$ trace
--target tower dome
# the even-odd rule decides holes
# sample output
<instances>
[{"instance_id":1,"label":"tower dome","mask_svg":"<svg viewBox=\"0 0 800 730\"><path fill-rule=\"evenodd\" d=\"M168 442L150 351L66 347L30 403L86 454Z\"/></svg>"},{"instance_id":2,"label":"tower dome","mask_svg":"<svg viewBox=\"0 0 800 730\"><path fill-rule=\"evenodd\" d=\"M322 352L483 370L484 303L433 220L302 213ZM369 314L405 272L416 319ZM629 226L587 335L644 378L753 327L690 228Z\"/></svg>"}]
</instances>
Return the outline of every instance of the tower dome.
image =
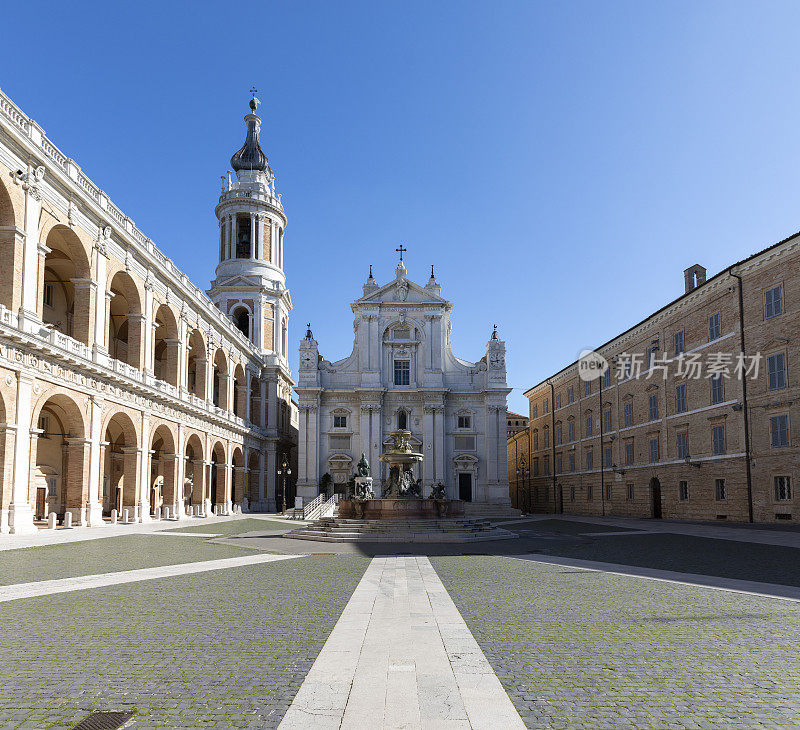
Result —
<instances>
[{"instance_id":1,"label":"tower dome","mask_svg":"<svg viewBox=\"0 0 800 730\"><path fill-rule=\"evenodd\" d=\"M244 117L247 127L247 132L244 144L231 158L232 169L237 172L244 170L266 172L270 170L267 158L260 146L259 134L262 120L255 112L258 101L255 97L250 101L251 113Z\"/></svg>"}]
</instances>

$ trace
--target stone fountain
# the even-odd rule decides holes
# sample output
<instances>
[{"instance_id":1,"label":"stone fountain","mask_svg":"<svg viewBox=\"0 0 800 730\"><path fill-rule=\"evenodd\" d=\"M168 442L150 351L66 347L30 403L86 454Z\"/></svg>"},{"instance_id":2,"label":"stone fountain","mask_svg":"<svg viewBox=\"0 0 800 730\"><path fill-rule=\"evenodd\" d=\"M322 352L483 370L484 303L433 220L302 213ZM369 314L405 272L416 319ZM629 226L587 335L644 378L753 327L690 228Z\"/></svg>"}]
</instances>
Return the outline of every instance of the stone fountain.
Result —
<instances>
[{"instance_id":1,"label":"stone fountain","mask_svg":"<svg viewBox=\"0 0 800 730\"><path fill-rule=\"evenodd\" d=\"M381 498L375 498L372 487L373 482L366 457L363 453L357 467L358 474L355 478L355 493L352 499L339 500L339 516L345 518L353 517L365 519L435 518L464 515L463 501L457 500L447 500L443 485L436 485L428 498L423 498L422 479L414 479L413 467L423 461L423 454L414 451L410 444L411 432L407 430L396 430L391 433L392 447L378 457L388 468L388 480L383 486Z\"/></svg>"}]
</instances>

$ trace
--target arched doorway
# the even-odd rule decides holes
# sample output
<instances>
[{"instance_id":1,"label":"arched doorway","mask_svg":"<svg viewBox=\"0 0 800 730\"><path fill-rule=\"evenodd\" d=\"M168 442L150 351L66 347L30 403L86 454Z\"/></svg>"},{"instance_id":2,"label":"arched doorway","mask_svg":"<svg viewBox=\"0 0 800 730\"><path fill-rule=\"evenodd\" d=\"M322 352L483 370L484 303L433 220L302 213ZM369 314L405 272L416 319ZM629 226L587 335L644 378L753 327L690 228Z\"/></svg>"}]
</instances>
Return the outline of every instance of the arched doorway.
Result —
<instances>
[{"instance_id":1,"label":"arched doorway","mask_svg":"<svg viewBox=\"0 0 800 730\"><path fill-rule=\"evenodd\" d=\"M205 399L206 395L206 374L207 360L204 340L199 330L194 329L189 338L189 350L187 360L187 374L186 387L190 393L200 398Z\"/></svg>"},{"instance_id":2,"label":"arched doorway","mask_svg":"<svg viewBox=\"0 0 800 730\"><path fill-rule=\"evenodd\" d=\"M46 245L49 251L46 255L44 268L42 274L40 297L41 316L43 321L54 329L85 344L89 345L90 291L89 282L91 275L89 260L81 243L74 232L64 226L58 225L53 228L47 236Z\"/></svg>"},{"instance_id":3,"label":"arched doorway","mask_svg":"<svg viewBox=\"0 0 800 730\"><path fill-rule=\"evenodd\" d=\"M108 328L108 348L110 356L133 367L140 368L143 363L143 333L144 321L138 291L132 277L125 272L119 272L112 278L109 290L113 294L109 305Z\"/></svg>"},{"instance_id":4,"label":"arched doorway","mask_svg":"<svg viewBox=\"0 0 800 730\"><path fill-rule=\"evenodd\" d=\"M250 339L250 312L243 306L238 306L231 315L235 325L243 334L246 338Z\"/></svg>"},{"instance_id":5,"label":"arched doorway","mask_svg":"<svg viewBox=\"0 0 800 730\"><path fill-rule=\"evenodd\" d=\"M229 410L228 397L228 384L229 376L227 359L222 349L217 349L214 357L213 368L213 394L212 401L214 405L225 410Z\"/></svg>"},{"instance_id":6,"label":"arched doorway","mask_svg":"<svg viewBox=\"0 0 800 730\"><path fill-rule=\"evenodd\" d=\"M155 326L153 348L153 369L155 377L174 386L178 386L179 356L180 342L178 338L178 331L177 322L174 314L168 306L162 304L158 309L155 316Z\"/></svg>"},{"instance_id":7,"label":"arched doorway","mask_svg":"<svg viewBox=\"0 0 800 730\"><path fill-rule=\"evenodd\" d=\"M109 515L115 509L119 518L123 518L126 509L129 521L137 521L142 516L138 514L139 504L138 494L139 454L136 430L131 418L125 413L116 413L107 424L104 438L105 448L103 459L103 481L102 490L104 514Z\"/></svg>"},{"instance_id":8,"label":"arched doorway","mask_svg":"<svg viewBox=\"0 0 800 730\"><path fill-rule=\"evenodd\" d=\"M234 373L234 393L233 406L232 410L234 415L245 418L247 414L247 408L248 396L246 376L245 371L241 364L237 364Z\"/></svg>"},{"instance_id":9,"label":"arched doorway","mask_svg":"<svg viewBox=\"0 0 800 730\"><path fill-rule=\"evenodd\" d=\"M211 508L218 513L226 512L229 499L227 493L226 486L226 475L227 467L225 459L225 452L221 443L217 442L213 448L211 458L210 492Z\"/></svg>"},{"instance_id":10,"label":"arched doorway","mask_svg":"<svg viewBox=\"0 0 800 730\"><path fill-rule=\"evenodd\" d=\"M175 478L176 466L174 440L169 428L162 424L154 431L151 442L151 472L149 482L151 514L156 514L165 506L170 508L170 512L173 512L176 506L177 498L175 492Z\"/></svg>"},{"instance_id":11,"label":"arched doorway","mask_svg":"<svg viewBox=\"0 0 800 730\"><path fill-rule=\"evenodd\" d=\"M241 504L245 495L245 471L243 454L240 448L236 447L233 452L232 459L232 493L231 500L233 504Z\"/></svg>"},{"instance_id":12,"label":"arched doorway","mask_svg":"<svg viewBox=\"0 0 800 730\"><path fill-rule=\"evenodd\" d=\"M650 488L652 504L652 517L657 519L662 518L662 501L660 481L654 476L650 481Z\"/></svg>"},{"instance_id":13,"label":"arched doorway","mask_svg":"<svg viewBox=\"0 0 800 730\"><path fill-rule=\"evenodd\" d=\"M205 475L203 457L203 450L201 440L196 434L192 434L188 439L185 450L185 467L184 482L182 486L182 499L187 513L191 513L192 509L196 506L202 511L204 510Z\"/></svg>"},{"instance_id":14,"label":"arched doorway","mask_svg":"<svg viewBox=\"0 0 800 730\"><path fill-rule=\"evenodd\" d=\"M36 418L35 429L37 436L35 443L34 468L31 478L29 501L35 505L36 518L43 519L51 512L56 512L61 521L68 510L72 515L73 524L85 525L90 515L85 514L89 499L88 490L88 447L85 441L84 422L77 404L66 395L56 395L45 401Z\"/></svg>"}]
</instances>

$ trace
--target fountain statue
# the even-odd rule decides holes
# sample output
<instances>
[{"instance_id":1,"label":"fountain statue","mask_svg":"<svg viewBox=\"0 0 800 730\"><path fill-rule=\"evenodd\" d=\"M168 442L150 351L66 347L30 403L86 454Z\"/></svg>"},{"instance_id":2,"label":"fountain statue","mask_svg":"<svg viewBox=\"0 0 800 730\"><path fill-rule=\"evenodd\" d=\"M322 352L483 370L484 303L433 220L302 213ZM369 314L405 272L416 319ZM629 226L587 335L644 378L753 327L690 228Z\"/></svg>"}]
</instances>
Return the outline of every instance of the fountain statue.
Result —
<instances>
[{"instance_id":1,"label":"fountain statue","mask_svg":"<svg viewBox=\"0 0 800 730\"><path fill-rule=\"evenodd\" d=\"M413 451L410 442L411 433L407 430L392 431L393 448L380 455L379 459L388 465L389 471L389 479L383 490L382 498L422 498L421 489L421 481L414 481L412 467L423 460L423 455Z\"/></svg>"}]
</instances>

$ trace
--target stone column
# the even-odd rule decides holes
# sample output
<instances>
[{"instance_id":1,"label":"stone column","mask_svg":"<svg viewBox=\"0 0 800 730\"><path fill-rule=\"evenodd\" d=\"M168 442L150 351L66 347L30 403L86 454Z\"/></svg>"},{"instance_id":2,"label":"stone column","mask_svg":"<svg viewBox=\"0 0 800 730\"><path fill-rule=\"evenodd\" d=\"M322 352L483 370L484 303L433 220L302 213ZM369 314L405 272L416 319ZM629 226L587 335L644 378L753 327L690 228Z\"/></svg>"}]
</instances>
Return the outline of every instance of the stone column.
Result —
<instances>
[{"instance_id":1,"label":"stone column","mask_svg":"<svg viewBox=\"0 0 800 730\"><path fill-rule=\"evenodd\" d=\"M266 463L266 472L265 476L266 484L266 498L269 511L278 511L281 505L278 505L276 500L277 488L277 446L276 442L271 440L267 442Z\"/></svg>"},{"instance_id":2,"label":"stone column","mask_svg":"<svg viewBox=\"0 0 800 730\"><path fill-rule=\"evenodd\" d=\"M143 369L144 357L144 352L146 348L147 334L148 333L145 316L137 313L128 313L127 317L128 323L128 354L127 363L133 367L139 369Z\"/></svg>"},{"instance_id":3,"label":"stone column","mask_svg":"<svg viewBox=\"0 0 800 730\"><path fill-rule=\"evenodd\" d=\"M106 290L103 304L105 309L103 331L98 336L98 340L103 343L103 349L107 354L111 345L110 340L109 323L111 320L111 301L115 295L111 290ZM100 306L101 302L98 302L98 306Z\"/></svg>"},{"instance_id":4,"label":"stone column","mask_svg":"<svg viewBox=\"0 0 800 730\"><path fill-rule=\"evenodd\" d=\"M44 244L40 242L38 246L37 283L36 313L39 320L43 319L44 294L45 279L46 257L52 250ZM16 246L18 242L14 240L10 242L0 241L0 245ZM24 238L21 243L24 250ZM13 260L8 263L13 263Z\"/></svg>"},{"instance_id":5,"label":"stone column","mask_svg":"<svg viewBox=\"0 0 800 730\"><path fill-rule=\"evenodd\" d=\"M96 292L97 300L95 307L95 314L93 348L93 358L95 362L101 361L105 364L108 353L106 345L107 328L106 324L110 301L109 293L106 289L107 283L107 273L108 253L105 245L99 241L94 247L95 253L95 266L98 285Z\"/></svg>"},{"instance_id":6,"label":"stone column","mask_svg":"<svg viewBox=\"0 0 800 730\"><path fill-rule=\"evenodd\" d=\"M29 502L31 443L30 435L32 411L32 394L34 378L26 372L18 372L17 377L16 408L16 423L17 437L15 442L12 500L9 506L9 529L12 534L34 534L38 531L33 522L34 512Z\"/></svg>"},{"instance_id":7,"label":"stone column","mask_svg":"<svg viewBox=\"0 0 800 730\"><path fill-rule=\"evenodd\" d=\"M104 400L101 396L90 395L90 423L88 485L85 507L87 523L91 527L104 526L102 515L103 511L101 487L104 470L103 453L101 446L102 435L101 430L102 408Z\"/></svg>"},{"instance_id":8,"label":"stone column","mask_svg":"<svg viewBox=\"0 0 800 730\"><path fill-rule=\"evenodd\" d=\"M39 324L38 310L39 234L39 223L41 207L41 195L37 187L33 164L28 164L27 172L28 178L22 187L25 192L24 218L23 225L25 233L22 260L22 292L20 313L20 328L27 331L37 328Z\"/></svg>"},{"instance_id":9,"label":"stone column","mask_svg":"<svg viewBox=\"0 0 800 730\"><path fill-rule=\"evenodd\" d=\"M444 407L437 405L434 409L434 421L433 425L434 437L434 456L435 460L434 473L434 478L437 483L447 484L447 479L446 474L447 470L445 461L446 457L444 444L445 442L445 428Z\"/></svg>"},{"instance_id":10,"label":"stone column","mask_svg":"<svg viewBox=\"0 0 800 730\"><path fill-rule=\"evenodd\" d=\"M72 278L71 282L74 287L74 310L71 337L87 345L92 346L91 330L93 325L93 315L98 287L96 282L91 279Z\"/></svg>"},{"instance_id":11,"label":"stone column","mask_svg":"<svg viewBox=\"0 0 800 730\"><path fill-rule=\"evenodd\" d=\"M185 427L182 423L178 423L178 433L176 445L175 491L175 516L180 519L185 516L184 501L184 493L185 471L186 467L185 458Z\"/></svg>"},{"instance_id":12,"label":"stone column","mask_svg":"<svg viewBox=\"0 0 800 730\"><path fill-rule=\"evenodd\" d=\"M434 421L434 408L428 405L424 406L423 435L424 446L423 447L424 454L423 465L423 483L425 487L431 487L435 484L434 473L434 450L435 444Z\"/></svg>"},{"instance_id":13,"label":"stone column","mask_svg":"<svg viewBox=\"0 0 800 730\"><path fill-rule=\"evenodd\" d=\"M258 508L263 511L275 512L274 497L271 503L267 497L266 486L266 477L265 454L263 448L259 450L258 490Z\"/></svg>"},{"instance_id":14,"label":"stone column","mask_svg":"<svg viewBox=\"0 0 800 730\"><path fill-rule=\"evenodd\" d=\"M9 506L13 498L14 482L13 484L15 443L17 431L16 424L5 423L0 425L3 440L0 464L2 471L0 478L0 534L9 533Z\"/></svg>"},{"instance_id":15,"label":"stone column","mask_svg":"<svg viewBox=\"0 0 800 730\"><path fill-rule=\"evenodd\" d=\"M90 461L91 440L80 438L67 438L66 500L66 510L72 514L72 524L76 526L89 526L85 506L89 499L89 493L88 484L91 479L91 473L87 473L87 465Z\"/></svg>"}]
</instances>

